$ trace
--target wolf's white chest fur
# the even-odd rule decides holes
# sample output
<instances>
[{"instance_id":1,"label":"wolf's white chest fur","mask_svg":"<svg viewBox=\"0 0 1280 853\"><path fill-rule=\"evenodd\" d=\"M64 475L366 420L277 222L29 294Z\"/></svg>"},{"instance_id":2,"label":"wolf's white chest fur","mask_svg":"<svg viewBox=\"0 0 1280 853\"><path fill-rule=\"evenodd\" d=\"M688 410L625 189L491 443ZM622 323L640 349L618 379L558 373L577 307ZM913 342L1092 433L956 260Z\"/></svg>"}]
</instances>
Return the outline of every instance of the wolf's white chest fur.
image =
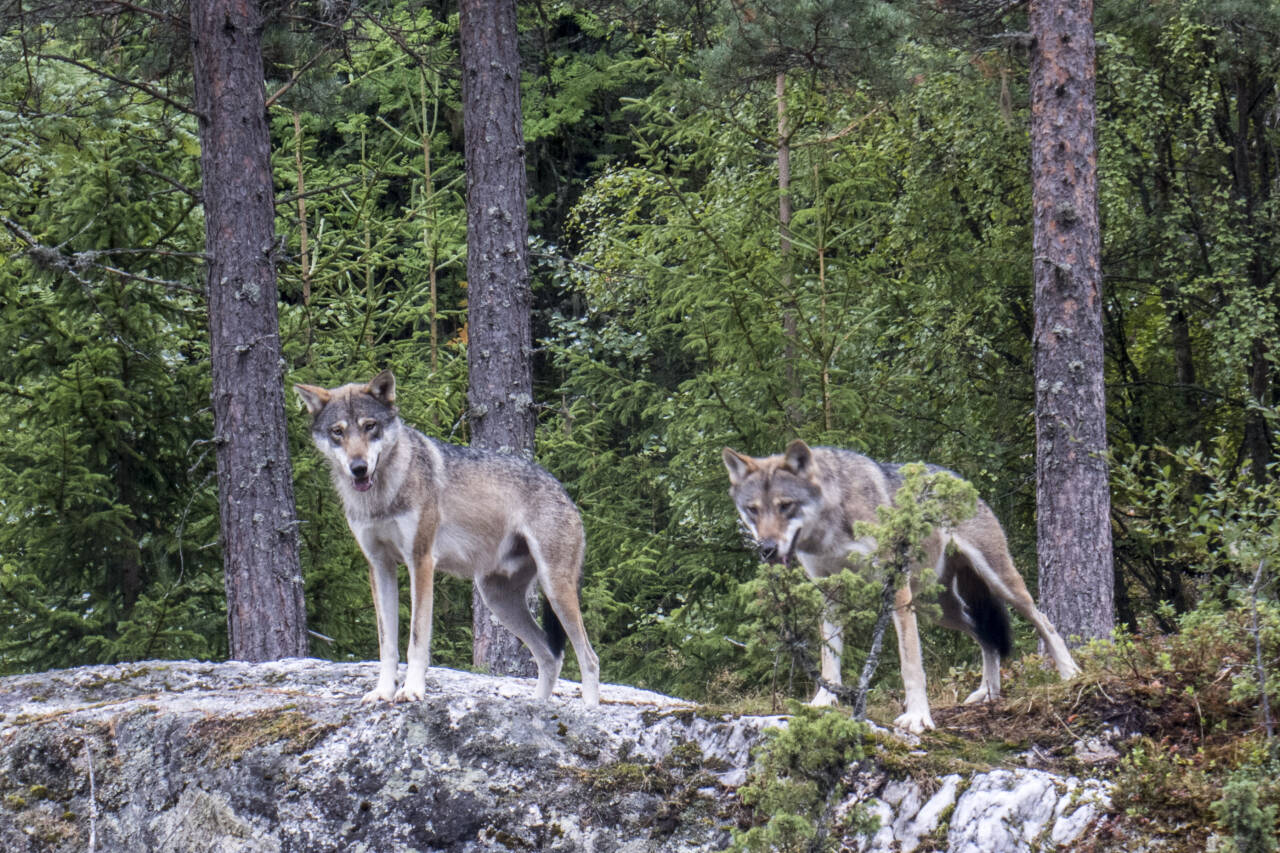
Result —
<instances>
[{"instance_id":1,"label":"wolf's white chest fur","mask_svg":"<svg viewBox=\"0 0 1280 853\"><path fill-rule=\"evenodd\" d=\"M379 554L410 566L412 565L413 548L419 525L419 511L413 510L392 516L369 520L349 520L354 535L366 554Z\"/></svg>"},{"instance_id":2,"label":"wolf's white chest fur","mask_svg":"<svg viewBox=\"0 0 1280 853\"><path fill-rule=\"evenodd\" d=\"M849 557L856 554L861 557L866 557L875 552L876 545L875 540L868 537L855 540L845 536L831 536L828 541L823 541L818 551L808 551L802 548L798 549L796 556L809 577L814 580L835 574L849 566Z\"/></svg>"},{"instance_id":3,"label":"wolf's white chest fur","mask_svg":"<svg viewBox=\"0 0 1280 853\"><path fill-rule=\"evenodd\" d=\"M412 567L415 541L419 531L420 514L416 510L388 517L366 521L350 521L354 535L366 554ZM437 528L431 544L432 563L435 569L467 579L475 573L473 567L485 542L464 526L442 522Z\"/></svg>"}]
</instances>

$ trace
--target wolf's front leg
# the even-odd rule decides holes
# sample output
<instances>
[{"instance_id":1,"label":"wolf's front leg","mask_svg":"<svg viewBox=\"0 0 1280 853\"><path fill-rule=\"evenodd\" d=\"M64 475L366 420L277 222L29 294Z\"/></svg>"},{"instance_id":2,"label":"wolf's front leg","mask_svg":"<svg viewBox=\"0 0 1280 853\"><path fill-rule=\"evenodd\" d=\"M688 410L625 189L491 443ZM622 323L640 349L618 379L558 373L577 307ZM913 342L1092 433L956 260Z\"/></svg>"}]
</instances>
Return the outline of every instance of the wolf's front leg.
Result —
<instances>
[{"instance_id":1,"label":"wolf's front leg","mask_svg":"<svg viewBox=\"0 0 1280 853\"><path fill-rule=\"evenodd\" d=\"M893 619L898 640L900 667L904 684L905 700L905 712L894 720L894 725L915 734L935 728L928 705L925 676L917 622L912 601L912 595L909 584L898 591L894 604Z\"/></svg>"},{"instance_id":2,"label":"wolf's front leg","mask_svg":"<svg viewBox=\"0 0 1280 853\"><path fill-rule=\"evenodd\" d=\"M376 558L370 555L370 579L378 632L380 666L377 686L362 698L363 704L380 700L390 702L394 700L398 661L398 593L396 571L397 563L381 554Z\"/></svg>"},{"instance_id":3,"label":"wolf's front leg","mask_svg":"<svg viewBox=\"0 0 1280 853\"><path fill-rule=\"evenodd\" d=\"M824 615L821 629L820 668L822 681L838 686L842 685L841 667L843 646L842 635L842 627L838 620L838 614L834 612L831 602L826 602L824 606ZM838 696L821 684L809 704L816 707L825 707L837 704Z\"/></svg>"},{"instance_id":4,"label":"wolf's front leg","mask_svg":"<svg viewBox=\"0 0 1280 853\"><path fill-rule=\"evenodd\" d=\"M433 607L433 583L434 567L431 557L429 553L418 557L414 570L410 573L411 617L406 676L403 687L395 693L395 701L419 701L425 698L425 674L429 665Z\"/></svg>"}]
</instances>

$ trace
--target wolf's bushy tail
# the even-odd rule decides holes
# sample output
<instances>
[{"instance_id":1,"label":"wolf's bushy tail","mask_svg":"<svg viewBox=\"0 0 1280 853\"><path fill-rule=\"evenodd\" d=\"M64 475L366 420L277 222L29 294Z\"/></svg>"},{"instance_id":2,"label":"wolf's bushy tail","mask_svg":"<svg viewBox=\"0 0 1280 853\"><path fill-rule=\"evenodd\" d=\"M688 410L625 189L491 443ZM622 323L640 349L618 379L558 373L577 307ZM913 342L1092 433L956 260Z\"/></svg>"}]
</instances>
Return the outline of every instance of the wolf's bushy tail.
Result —
<instances>
[{"instance_id":1,"label":"wolf's bushy tail","mask_svg":"<svg viewBox=\"0 0 1280 853\"><path fill-rule=\"evenodd\" d=\"M558 658L563 655L567 636L564 628L549 600L544 597L543 604L543 627L548 644L554 656Z\"/></svg>"},{"instance_id":2,"label":"wolf's bushy tail","mask_svg":"<svg viewBox=\"0 0 1280 853\"><path fill-rule=\"evenodd\" d=\"M947 573L953 578L951 592L958 600L964 612L963 617L982 646L997 651L1001 658L1008 657L1012 650L1012 631L1008 613L1004 604L991 590L976 570L968 557L959 552L947 556Z\"/></svg>"},{"instance_id":3,"label":"wolf's bushy tail","mask_svg":"<svg viewBox=\"0 0 1280 853\"><path fill-rule=\"evenodd\" d=\"M969 615L973 621L975 634L982 645L996 650L1001 658L1008 657L1012 650L1012 630L1006 606L993 596L988 595L979 597L975 601L969 602Z\"/></svg>"}]
</instances>

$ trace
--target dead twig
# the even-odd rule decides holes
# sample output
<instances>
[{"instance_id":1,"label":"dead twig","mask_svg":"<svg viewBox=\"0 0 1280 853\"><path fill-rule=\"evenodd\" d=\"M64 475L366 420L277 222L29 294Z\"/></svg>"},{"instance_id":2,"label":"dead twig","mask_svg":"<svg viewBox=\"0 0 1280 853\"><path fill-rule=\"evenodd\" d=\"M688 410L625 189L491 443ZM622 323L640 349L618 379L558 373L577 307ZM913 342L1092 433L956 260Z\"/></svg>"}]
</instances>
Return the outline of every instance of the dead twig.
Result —
<instances>
[{"instance_id":1,"label":"dead twig","mask_svg":"<svg viewBox=\"0 0 1280 853\"><path fill-rule=\"evenodd\" d=\"M871 680L877 668L885 634L897 591L898 579L902 572L901 565L906 565L904 561L888 571L885 579L879 608L873 630L871 647L862 669L854 696L854 719L860 721L865 719L867 699Z\"/></svg>"}]
</instances>

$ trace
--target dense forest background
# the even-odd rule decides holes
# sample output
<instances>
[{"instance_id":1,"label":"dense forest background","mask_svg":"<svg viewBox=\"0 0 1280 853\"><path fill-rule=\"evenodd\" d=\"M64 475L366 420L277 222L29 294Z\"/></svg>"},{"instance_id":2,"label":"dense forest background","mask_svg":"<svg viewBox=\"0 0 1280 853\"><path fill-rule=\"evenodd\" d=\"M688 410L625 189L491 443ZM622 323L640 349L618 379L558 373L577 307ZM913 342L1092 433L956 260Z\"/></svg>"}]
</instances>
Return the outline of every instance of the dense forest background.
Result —
<instances>
[{"instance_id":1,"label":"dense forest background","mask_svg":"<svg viewBox=\"0 0 1280 853\"><path fill-rule=\"evenodd\" d=\"M583 607L605 678L714 702L810 692L736 525L719 450L774 453L795 435L893 461L930 460L967 476L1004 522L1020 568L1035 575L1030 193L1025 15L1019 6L818 0L779 5L545 0L519 4L531 231L539 461L562 480L583 511L589 541ZM175 4L6 3L0 57L0 502L0 673L149 657L221 658L228 653L213 463L199 166L184 10ZM1104 0L1097 5L1099 162L1117 619L1131 630L1176 632L1190 614L1259 612L1269 661L1280 655L1274 567L1277 559L1276 382L1280 7L1266 0ZM281 331L288 381L333 386L394 368L405 420L442 439L466 443L466 244L456 9L449 2L313 3L270 3L264 46L276 182ZM298 410L289 415L312 654L339 660L377 657L367 571ZM437 587L434 663L466 667L471 655L470 587L449 580ZM924 645L931 673L978 669L975 647L937 630ZM779 148L789 147L791 220L779 221ZM1020 652L1035 651L1029 626L1018 624Z\"/></svg>"}]
</instances>

